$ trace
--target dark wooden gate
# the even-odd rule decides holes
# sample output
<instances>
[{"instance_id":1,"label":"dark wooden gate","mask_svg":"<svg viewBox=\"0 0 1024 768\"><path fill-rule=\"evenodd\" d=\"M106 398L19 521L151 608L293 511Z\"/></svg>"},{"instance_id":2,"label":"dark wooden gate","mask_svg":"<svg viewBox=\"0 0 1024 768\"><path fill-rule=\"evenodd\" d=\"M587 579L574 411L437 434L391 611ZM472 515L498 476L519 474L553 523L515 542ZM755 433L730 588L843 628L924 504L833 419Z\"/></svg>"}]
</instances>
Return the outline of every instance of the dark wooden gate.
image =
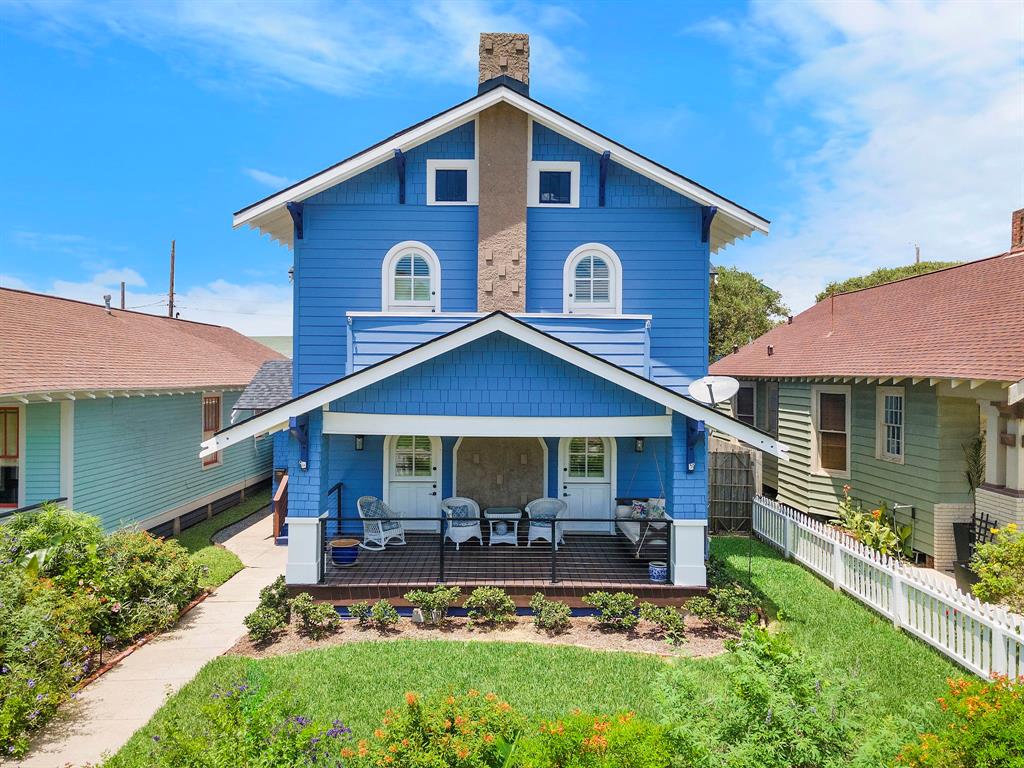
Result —
<instances>
[{"instance_id":1,"label":"dark wooden gate","mask_svg":"<svg viewBox=\"0 0 1024 768\"><path fill-rule=\"evenodd\" d=\"M749 532L753 498L756 492L758 476L758 452L754 449L713 436L709 446L709 524L711 533Z\"/></svg>"}]
</instances>

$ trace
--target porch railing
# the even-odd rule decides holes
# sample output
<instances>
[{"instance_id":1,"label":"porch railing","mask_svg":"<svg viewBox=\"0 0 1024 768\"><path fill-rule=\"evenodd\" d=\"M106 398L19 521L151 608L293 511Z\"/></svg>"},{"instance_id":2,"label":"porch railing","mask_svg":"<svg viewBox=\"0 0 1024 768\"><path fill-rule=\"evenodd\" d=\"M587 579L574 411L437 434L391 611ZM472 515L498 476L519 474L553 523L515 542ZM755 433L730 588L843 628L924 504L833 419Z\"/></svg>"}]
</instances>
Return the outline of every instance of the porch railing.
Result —
<instances>
[{"instance_id":1,"label":"porch railing","mask_svg":"<svg viewBox=\"0 0 1024 768\"><path fill-rule=\"evenodd\" d=\"M325 525L324 547L325 579L328 583L370 585L451 583L540 585L544 584L587 585L595 589L625 585L652 585L651 562L664 562L667 582L674 527L671 519L646 520L564 517L550 521L530 521L525 515L517 520L491 519L484 516L459 519L456 524L436 517L401 517L406 544L389 541L382 551L361 547L354 565L341 567L332 564L330 543L333 537L326 529L354 531L341 535L364 542L361 526L356 534L349 519L339 525ZM627 522L625 533L618 523Z\"/></svg>"},{"instance_id":2,"label":"porch railing","mask_svg":"<svg viewBox=\"0 0 1024 768\"><path fill-rule=\"evenodd\" d=\"M288 493L288 475L284 473L281 477L275 494L273 498L274 532L274 537L277 538L281 537L287 515Z\"/></svg>"}]
</instances>

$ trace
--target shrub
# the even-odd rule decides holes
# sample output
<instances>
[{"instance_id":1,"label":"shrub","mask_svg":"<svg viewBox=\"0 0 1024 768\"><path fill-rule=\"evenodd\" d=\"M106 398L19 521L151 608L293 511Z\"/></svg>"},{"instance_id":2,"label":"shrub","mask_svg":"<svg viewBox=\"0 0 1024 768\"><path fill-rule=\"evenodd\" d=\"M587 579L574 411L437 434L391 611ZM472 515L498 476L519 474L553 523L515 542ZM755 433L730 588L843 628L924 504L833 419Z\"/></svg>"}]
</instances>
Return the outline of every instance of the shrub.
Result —
<instances>
[{"instance_id":1,"label":"shrub","mask_svg":"<svg viewBox=\"0 0 1024 768\"><path fill-rule=\"evenodd\" d=\"M706 677L690 666L672 667L662 680L662 708L670 728L669 734L675 759L688 768L709 768L758 766L764 768L807 768L838 765L847 758L853 746L853 729L848 715L852 700L849 691L820 678L808 659L797 653L783 635L772 635L762 628L747 626L738 641L729 642L731 653L723 666L728 686L709 688Z\"/></svg>"},{"instance_id":2,"label":"shrub","mask_svg":"<svg viewBox=\"0 0 1024 768\"><path fill-rule=\"evenodd\" d=\"M741 627L753 616L760 614L760 608L753 594L747 588L736 582L730 582L709 588L707 596L695 597L688 600L685 607L688 613L716 627L738 633Z\"/></svg>"},{"instance_id":3,"label":"shrub","mask_svg":"<svg viewBox=\"0 0 1024 768\"><path fill-rule=\"evenodd\" d=\"M351 737L351 731L336 720L331 727L321 726L299 713L287 693L263 694L260 683L243 682L216 692L201 706L198 718L194 712L172 712L153 736L148 765L158 768L233 766L249 766L253 768L276 768L280 766L306 766L324 768L337 766L337 752Z\"/></svg>"},{"instance_id":4,"label":"shrub","mask_svg":"<svg viewBox=\"0 0 1024 768\"><path fill-rule=\"evenodd\" d=\"M674 607L666 606L657 606L648 602L642 602L639 609L639 618L657 626L668 643L673 644L681 644L685 642L685 621L684 614Z\"/></svg>"},{"instance_id":5,"label":"shrub","mask_svg":"<svg viewBox=\"0 0 1024 768\"><path fill-rule=\"evenodd\" d=\"M377 630L382 633L386 632L399 623L400 616L397 610L386 599L382 599L373 604L371 611L371 617L374 625Z\"/></svg>"},{"instance_id":6,"label":"shrub","mask_svg":"<svg viewBox=\"0 0 1024 768\"><path fill-rule=\"evenodd\" d=\"M326 603L316 603L310 594L303 592L294 597L290 602L291 610L299 619L301 632L315 639L320 639L340 629L341 625L341 619L333 605Z\"/></svg>"},{"instance_id":7,"label":"shrub","mask_svg":"<svg viewBox=\"0 0 1024 768\"><path fill-rule=\"evenodd\" d=\"M449 608L460 596L461 591L459 587L446 587L442 585L437 585L431 591L421 590L415 590L407 593L403 596L408 602L421 611L425 623L440 624L447 620Z\"/></svg>"},{"instance_id":8,"label":"shrub","mask_svg":"<svg viewBox=\"0 0 1024 768\"><path fill-rule=\"evenodd\" d=\"M878 507L869 511L864 509L859 501L850 497L850 485L843 485L844 497L838 505L839 525L850 533L853 538L880 553L896 557L910 557L913 553L911 538L914 529L909 525L901 526L897 525L894 512L885 501Z\"/></svg>"},{"instance_id":9,"label":"shrub","mask_svg":"<svg viewBox=\"0 0 1024 768\"><path fill-rule=\"evenodd\" d=\"M276 634L286 623L282 615L277 611L271 608L260 606L244 618L244 622L248 631L248 635L251 641L258 644L264 643Z\"/></svg>"},{"instance_id":10,"label":"shrub","mask_svg":"<svg viewBox=\"0 0 1024 768\"><path fill-rule=\"evenodd\" d=\"M369 602L363 601L359 601L348 606L348 612L351 617L357 620L360 626L367 626L371 623L372 617L372 608Z\"/></svg>"},{"instance_id":11,"label":"shrub","mask_svg":"<svg viewBox=\"0 0 1024 768\"><path fill-rule=\"evenodd\" d=\"M538 592L533 595L530 602L530 607L533 612L533 622L536 628L551 633L560 633L568 630L570 626L571 610L569 606L559 601L547 599L543 593Z\"/></svg>"},{"instance_id":12,"label":"shrub","mask_svg":"<svg viewBox=\"0 0 1024 768\"><path fill-rule=\"evenodd\" d=\"M1015 681L1000 675L991 681L959 679L949 681L949 694L938 700L942 710L943 726L934 732L921 734L916 743L903 747L897 763L915 768L995 768L999 766L1020 766L1024 757L1024 676Z\"/></svg>"},{"instance_id":13,"label":"shrub","mask_svg":"<svg viewBox=\"0 0 1024 768\"><path fill-rule=\"evenodd\" d=\"M65 509L48 502L39 509L15 515L0 528L0 549L12 564L27 571L30 576L46 576L51 578L61 587L72 589L82 586L97 588L106 569L99 551L104 539L102 529L97 518Z\"/></svg>"},{"instance_id":14,"label":"shrub","mask_svg":"<svg viewBox=\"0 0 1024 768\"><path fill-rule=\"evenodd\" d=\"M513 601L503 589L496 587L477 587L465 601L464 606L471 623L499 624L513 621L516 614L516 608Z\"/></svg>"},{"instance_id":15,"label":"shrub","mask_svg":"<svg viewBox=\"0 0 1024 768\"><path fill-rule=\"evenodd\" d=\"M588 605L598 610L598 623L601 627L620 631L633 629L638 623L636 612L637 599L634 595L624 592L609 593L604 591L597 591L584 596L583 602Z\"/></svg>"},{"instance_id":16,"label":"shrub","mask_svg":"<svg viewBox=\"0 0 1024 768\"><path fill-rule=\"evenodd\" d=\"M381 728L375 731L373 742L361 741L356 747L343 747L340 754L343 759L359 755L367 758L366 765L427 766L477 766L481 768L506 765L514 743L524 727L524 719L508 704L492 693L484 695L472 690L465 695L437 695L424 703L416 693L406 693L404 706L398 711L388 709Z\"/></svg>"},{"instance_id":17,"label":"shrub","mask_svg":"<svg viewBox=\"0 0 1024 768\"><path fill-rule=\"evenodd\" d=\"M286 623L291 620L291 605L288 594L288 590L284 575L278 577L270 584L261 589L259 595L259 606L276 611L282 615Z\"/></svg>"},{"instance_id":18,"label":"shrub","mask_svg":"<svg viewBox=\"0 0 1024 768\"><path fill-rule=\"evenodd\" d=\"M983 601L1005 604L1010 610L1024 614L1024 532L1020 531L1017 525L1011 523L1001 529L994 529L994 539L977 547L971 562L971 568L979 576L979 581L972 588L973 594Z\"/></svg>"},{"instance_id":19,"label":"shrub","mask_svg":"<svg viewBox=\"0 0 1024 768\"><path fill-rule=\"evenodd\" d=\"M631 712L614 716L597 716L576 714L564 719L542 723L538 731L521 738L516 746L511 765L532 768L542 766L570 766L574 768L666 768L671 755L664 728L635 718Z\"/></svg>"}]
</instances>

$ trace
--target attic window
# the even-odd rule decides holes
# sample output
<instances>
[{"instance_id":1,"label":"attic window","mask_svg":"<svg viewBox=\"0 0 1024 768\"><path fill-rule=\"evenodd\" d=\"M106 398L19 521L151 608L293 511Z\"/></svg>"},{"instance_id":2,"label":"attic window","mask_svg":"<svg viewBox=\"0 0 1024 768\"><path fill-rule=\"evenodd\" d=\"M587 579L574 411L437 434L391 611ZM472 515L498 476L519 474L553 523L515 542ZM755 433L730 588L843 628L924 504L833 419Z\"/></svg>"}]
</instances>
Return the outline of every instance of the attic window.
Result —
<instances>
[{"instance_id":1,"label":"attic window","mask_svg":"<svg viewBox=\"0 0 1024 768\"><path fill-rule=\"evenodd\" d=\"M529 207L580 207L580 163L573 161L530 161L529 167L527 195Z\"/></svg>"},{"instance_id":2,"label":"attic window","mask_svg":"<svg viewBox=\"0 0 1024 768\"><path fill-rule=\"evenodd\" d=\"M427 205L476 205L478 201L478 185L477 164L475 160L427 160Z\"/></svg>"}]
</instances>

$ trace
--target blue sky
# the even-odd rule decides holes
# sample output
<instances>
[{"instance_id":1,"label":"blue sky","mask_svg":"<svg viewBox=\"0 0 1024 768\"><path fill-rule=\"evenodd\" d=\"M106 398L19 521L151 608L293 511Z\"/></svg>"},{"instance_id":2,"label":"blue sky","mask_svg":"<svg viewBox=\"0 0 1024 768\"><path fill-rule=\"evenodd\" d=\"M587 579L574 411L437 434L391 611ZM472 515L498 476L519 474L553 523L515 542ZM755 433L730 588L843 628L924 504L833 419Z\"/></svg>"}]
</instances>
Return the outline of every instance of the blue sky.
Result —
<instances>
[{"instance_id":1,"label":"blue sky","mask_svg":"<svg viewBox=\"0 0 1024 768\"><path fill-rule=\"evenodd\" d=\"M0 0L0 102L0 284L98 301L126 279L130 305L159 313L165 300L170 239L177 239L177 288L182 317L231 325L249 333L290 333L289 251L251 231L231 230L231 212L474 93L477 37L479 31L528 31L532 37L532 95L773 220L772 234L735 244L715 259L750 270L781 291L793 309L804 309L826 281L912 260L914 242L929 259L972 259L1006 250L1011 210L1024 204L1024 8L1018 3L774 3L704 2L574 4L455 2L376 3L274 2L23 3Z\"/></svg>"}]
</instances>

